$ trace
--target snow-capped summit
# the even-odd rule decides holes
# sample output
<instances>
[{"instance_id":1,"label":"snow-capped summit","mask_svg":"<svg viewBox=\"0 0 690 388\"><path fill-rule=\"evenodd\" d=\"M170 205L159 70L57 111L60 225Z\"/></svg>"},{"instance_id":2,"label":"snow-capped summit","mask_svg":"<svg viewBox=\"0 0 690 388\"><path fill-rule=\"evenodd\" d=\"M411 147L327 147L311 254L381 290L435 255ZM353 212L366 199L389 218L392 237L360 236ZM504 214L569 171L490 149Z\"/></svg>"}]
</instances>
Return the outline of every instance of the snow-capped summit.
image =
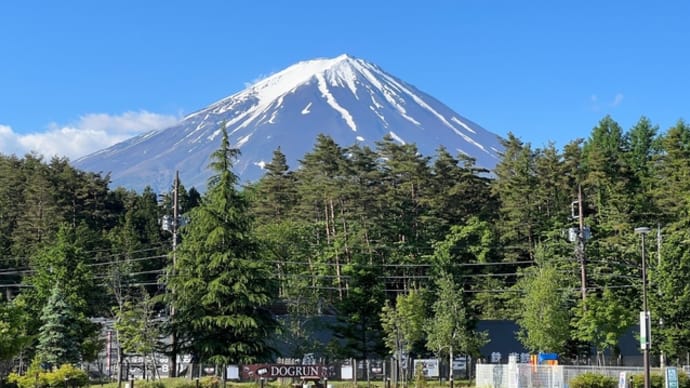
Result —
<instances>
[{"instance_id":1,"label":"snow-capped summit","mask_svg":"<svg viewBox=\"0 0 690 388\"><path fill-rule=\"evenodd\" d=\"M458 114L437 100L389 74L370 62L347 55L342 55L335 58L311 60L297 63L203 109L189 115L173 127L143 134L75 161L77 167L92 171L111 172L113 184L139 190L148 185L159 191L169 189L176 169L180 171L182 182L188 187L204 188L209 173L207 167L210 155L219 145L219 125L226 123L232 146L240 149L241 155L234 169L243 182L254 181L261 177L263 165L271 160L274 150L279 147L286 156L291 168L295 169L303 155L312 150L316 136L320 133L327 134L343 147L359 142L372 146L388 134L401 143L415 143L422 154L432 156L441 144L453 154L462 153L475 157L479 166L494 169L501 147L499 137Z\"/></svg>"}]
</instances>

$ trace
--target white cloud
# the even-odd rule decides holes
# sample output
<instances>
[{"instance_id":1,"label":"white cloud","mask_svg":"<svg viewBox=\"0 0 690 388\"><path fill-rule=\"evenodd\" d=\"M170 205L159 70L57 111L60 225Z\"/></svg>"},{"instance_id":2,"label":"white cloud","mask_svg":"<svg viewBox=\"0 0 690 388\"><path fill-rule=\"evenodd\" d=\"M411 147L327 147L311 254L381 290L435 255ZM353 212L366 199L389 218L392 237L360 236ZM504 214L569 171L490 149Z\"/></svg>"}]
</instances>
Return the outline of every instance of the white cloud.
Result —
<instances>
[{"instance_id":1,"label":"white cloud","mask_svg":"<svg viewBox=\"0 0 690 388\"><path fill-rule=\"evenodd\" d=\"M597 95L595 94L594 94L590 96L589 103L590 110L594 112L598 112L600 109L599 99Z\"/></svg>"},{"instance_id":2,"label":"white cloud","mask_svg":"<svg viewBox=\"0 0 690 388\"><path fill-rule=\"evenodd\" d=\"M594 94L590 95L589 103L590 109L595 112L598 112L603 109L606 110L608 106L608 108L615 108L621 105L623 101L624 97L623 93L618 92L611 101L607 103L605 98L599 99L598 95Z\"/></svg>"},{"instance_id":3,"label":"white cloud","mask_svg":"<svg viewBox=\"0 0 690 388\"><path fill-rule=\"evenodd\" d=\"M51 123L46 131L26 134L15 133L9 126L0 125L0 153L7 154L14 154L20 157L29 152L35 152L49 158L56 155L68 157L72 160L107 147L137 135L153 130L165 128L173 125L179 121L180 117L141 111L139 112L126 112L120 115L112 115L99 113L83 115L76 123L65 125Z\"/></svg>"}]
</instances>

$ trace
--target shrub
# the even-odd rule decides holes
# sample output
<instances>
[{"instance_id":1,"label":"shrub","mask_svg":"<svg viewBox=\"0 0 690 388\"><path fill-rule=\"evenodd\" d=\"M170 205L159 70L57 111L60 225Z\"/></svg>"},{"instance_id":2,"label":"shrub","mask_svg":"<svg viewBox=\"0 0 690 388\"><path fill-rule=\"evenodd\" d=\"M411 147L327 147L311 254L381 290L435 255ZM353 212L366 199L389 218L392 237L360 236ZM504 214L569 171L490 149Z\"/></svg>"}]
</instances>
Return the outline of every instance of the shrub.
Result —
<instances>
[{"instance_id":1,"label":"shrub","mask_svg":"<svg viewBox=\"0 0 690 388\"><path fill-rule=\"evenodd\" d=\"M616 388L618 384L617 380L611 377L596 373L588 372L577 376L570 381L569 386L571 388Z\"/></svg>"},{"instance_id":2,"label":"shrub","mask_svg":"<svg viewBox=\"0 0 690 388\"><path fill-rule=\"evenodd\" d=\"M651 388L665 388L665 377L663 374L653 373L650 376L650 384ZM690 388L690 380L685 372L678 367L678 382L679 388ZM644 374L636 374L632 376L633 382L632 381L633 387L631 388L639 388L644 387Z\"/></svg>"},{"instance_id":3,"label":"shrub","mask_svg":"<svg viewBox=\"0 0 690 388\"><path fill-rule=\"evenodd\" d=\"M218 388L220 385L220 378L217 376L207 376L199 379L199 384L200 388Z\"/></svg>"},{"instance_id":4,"label":"shrub","mask_svg":"<svg viewBox=\"0 0 690 388\"><path fill-rule=\"evenodd\" d=\"M181 378L177 377L179 378L175 378L167 379L165 382L166 387L169 388L196 388L196 384L194 380L192 380L184 378Z\"/></svg>"},{"instance_id":5,"label":"shrub","mask_svg":"<svg viewBox=\"0 0 690 388\"><path fill-rule=\"evenodd\" d=\"M8 377L8 381L15 384L20 388L59 388L67 386L70 387L82 387L88 385L88 377L86 372L76 368L70 364L64 364L57 369L52 371L42 371L39 360L33 360L25 375L19 375L15 373L11 373Z\"/></svg>"},{"instance_id":6,"label":"shrub","mask_svg":"<svg viewBox=\"0 0 690 388\"><path fill-rule=\"evenodd\" d=\"M423 371L423 369L420 365L415 368L415 388L426 388L427 384Z\"/></svg>"},{"instance_id":7,"label":"shrub","mask_svg":"<svg viewBox=\"0 0 690 388\"><path fill-rule=\"evenodd\" d=\"M166 388L165 384L159 380L136 380L134 383L134 388Z\"/></svg>"}]
</instances>

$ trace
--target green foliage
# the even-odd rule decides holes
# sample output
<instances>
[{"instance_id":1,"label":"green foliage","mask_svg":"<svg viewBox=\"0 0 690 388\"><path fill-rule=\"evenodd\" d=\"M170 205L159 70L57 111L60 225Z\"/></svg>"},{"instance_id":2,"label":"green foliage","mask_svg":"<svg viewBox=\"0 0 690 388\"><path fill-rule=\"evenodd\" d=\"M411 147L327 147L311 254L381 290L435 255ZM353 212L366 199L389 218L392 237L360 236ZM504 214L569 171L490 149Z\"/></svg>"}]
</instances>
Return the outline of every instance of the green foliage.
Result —
<instances>
[{"instance_id":1,"label":"green foliage","mask_svg":"<svg viewBox=\"0 0 690 388\"><path fill-rule=\"evenodd\" d=\"M665 384L664 375L657 373L650 373L650 388L665 388ZM633 374L632 377L632 387L635 388L644 387L644 374ZM684 379L680 376L685 374L679 373L679 388L688 388L687 377Z\"/></svg>"},{"instance_id":2,"label":"green foliage","mask_svg":"<svg viewBox=\"0 0 690 388\"><path fill-rule=\"evenodd\" d=\"M165 388L169 387L168 385L163 382L159 380L139 380L134 384L135 388ZM175 386L180 388L182 388L178 385Z\"/></svg>"},{"instance_id":3,"label":"green foliage","mask_svg":"<svg viewBox=\"0 0 690 388\"><path fill-rule=\"evenodd\" d=\"M567 299L565 294L561 288L561 276L555 268L550 266L530 268L516 286L519 291L523 293L518 320L520 331L518 336L523 345L532 352L548 352L561 353L569 336L569 317L566 303Z\"/></svg>"},{"instance_id":4,"label":"green foliage","mask_svg":"<svg viewBox=\"0 0 690 388\"><path fill-rule=\"evenodd\" d=\"M16 299L12 302L8 302L0 303L0 362L5 362L10 361L24 348L28 345L32 338L28 334L28 328L29 318L26 307L22 299Z\"/></svg>"},{"instance_id":5,"label":"green foliage","mask_svg":"<svg viewBox=\"0 0 690 388\"><path fill-rule=\"evenodd\" d=\"M239 150L229 148L227 131L223 125L221 146L212 156L211 167L216 174L210 178L208 191L202 199L201 205L190 212L190 224L182 230L183 239L176 254L177 260L171 271L169 282L171 300L175 309L177 332L187 337L181 339L182 351L188 351L200 360L218 363L251 363L268 357L270 350L266 343L277 325L269 309L277 293L271 270L261 258L259 246L251 234L251 220L248 215L246 199L234 188L237 178L231 170L232 162Z\"/></svg>"},{"instance_id":6,"label":"green foliage","mask_svg":"<svg viewBox=\"0 0 690 388\"><path fill-rule=\"evenodd\" d=\"M221 381L219 377L217 376L207 376L199 379L199 382L200 388L219 388Z\"/></svg>"},{"instance_id":7,"label":"green foliage","mask_svg":"<svg viewBox=\"0 0 690 388\"><path fill-rule=\"evenodd\" d=\"M382 326L385 333L385 342L388 349L392 352L398 352L409 353L415 344L423 338L424 332L424 326L426 313L424 300L420 291L412 290L406 295L398 295L396 298L396 303L394 307L387 303L384 306L381 313Z\"/></svg>"},{"instance_id":8,"label":"green foliage","mask_svg":"<svg viewBox=\"0 0 690 388\"><path fill-rule=\"evenodd\" d=\"M352 263L343 267L343 275L348 277L348 291L342 302L338 303L339 321L335 328L336 337L341 338L344 342L341 356L368 359L373 354L381 354L383 346L381 326L379 317L380 307L385 299L385 295L380 280L380 269L374 266L358 263Z\"/></svg>"},{"instance_id":9,"label":"green foliage","mask_svg":"<svg viewBox=\"0 0 690 388\"><path fill-rule=\"evenodd\" d=\"M160 328L155 319L156 312L154 308L154 303L146 291L142 288L140 298L133 300L126 300L121 309L116 309L115 314L116 318L114 326L117 332L117 337L122 350L126 354L152 355L160 341Z\"/></svg>"},{"instance_id":10,"label":"green foliage","mask_svg":"<svg viewBox=\"0 0 690 388\"><path fill-rule=\"evenodd\" d=\"M35 358L25 375L19 375L15 373L11 373L8 377L8 382L16 384L20 388L62 388L66 386L73 387L80 387L87 386L89 382L87 372L76 368L70 364L63 364L58 368L49 371L45 371L40 368L40 362Z\"/></svg>"},{"instance_id":11,"label":"green foliage","mask_svg":"<svg viewBox=\"0 0 690 388\"><path fill-rule=\"evenodd\" d=\"M602 295L589 294L584 302L580 301L579 305L574 310L574 316L572 321L575 339L591 343L595 347L600 363L603 363L603 353L608 349L615 347L626 329L635 323L635 318L630 310L623 306L620 301L609 288L604 288Z\"/></svg>"},{"instance_id":12,"label":"green foliage","mask_svg":"<svg viewBox=\"0 0 690 388\"><path fill-rule=\"evenodd\" d=\"M89 235L84 225L74 228L64 224L58 232L56 241L40 250L32 259L33 274L26 278L26 282L34 286L21 296L26 297L26 305L33 316L40 319L36 326L40 328L39 345L39 352L44 355L45 361L55 365L58 362L74 362L93 359L98 351L93 345L97 342L98 326L88 320L97 310L99 287L95 285L91 271L87 263L84 247L88 240L84 237Z\"/></svg>"},{"instance_id":13,"label":"green foliage","mask_svg":"<svg viewBox=\"0 0 690 388\"><path fill-rule=\"evenodd\" d=\"M456 284L450 275L446 274L437 280L437 290L432 308L433 316L428 319L425 329L427 336L427 348L437 354L447 354L451 357L455 354L466 354L476 357L479 353L479 349L488 342L486 332L479 333L474 330L475 320L467 306L462 290L457 288Z\"/></svg>"},{"instance_id":14,"label":"green foliage","mask_svg":"<svg viewBox=\"0 0 690 388\"><path fill-rule=\"evenodd\" d=\"M420 365L416 365L414 371L415 369L414 384L415 388L426 388L427 386L427 382L423 372L423 367Z\"/></svg>"},{"instance_id":15,"label":"green foliage","mask_svg":"<svg viewBox=\"0 0 690 388\"><path fill-rule=\"evenodd\" d=\"M569 381L569 387L574 388L615 388L618 386L618 382L615 378L597 373L588 372L579 375Z\"/></svg>"},{"instance_id":16,"label":"green foliage","mask_svg":"<svg viewBox=\"0 0 690 388\"><path fill-rule=\"evenodd\" d=\"M76 363L80 361L80 333L79 318L60 287L59 283L55 283L51 296L46 303L42 310L41 317L41 326L39 330L37 352L37 356L40 361L52 367L61 363Z\"/></svg>"},{"instance_id":17,"label":"green foliage","mask_svg":"<svg viewBox=\"0 0 690 388\"><path fill-rule=\"evenodd\" d=\"M586 139L575 139L559 151L551 144L537 149L511 134L505 140L504 154L491 179L468 158L440 148L433 159L420 154L413 144L400 144L388 135L373 149L359 145L340 145L327 136L318 136L313 149L292 172L286 164L287 157L277 149L264 178L241 192L231 166L238 154L225 139L213 158L214 175L202 200L196 190L180 188L182 210L194 218L182 233L177 266L168 268L170 235L159 230L159 216L170 213L171 197L146 190L142 193L108 189L109 177L78 171L58 157L46 162L33 154L21 158L0 155L0 251L4 299L23 303L19 316L12 308L0 311L0 355L7 363L28 338L38 338L41 313L57 282L78 324L80 358L88 359L99 348L95 326L85 319L114 311L124 314L135 310L135 284L144 283L153 300L166 288L180 320L172 323L182 347L199 357L222 360L249 354L255 359L268 355L268 348L256 338L267 338L273 330L275 306L287 307L282 333L292 339L295 353L315 347L309 323L325 312L337 314L338 334L354 355L384 353L376 338L388 320L379 314L384 303L415 289L430 288L441 275L452 274L458 292L463 291L462 306L468 318L512 319L512 311L520 313L523 340L529 340L534 348L561 348L564 340L589 340L599 349L610 348L627 318L614 322L615 311L640 309L639 242L633 226L662 226L662 252L653 244L647 247L650 258L661 252L661 261L650 260L650 281L656 291L649 296L653 319L665 322L655 330L655 342L671 362L679 362L690 349L690 307L688 243L690 239L690 127L682 119L664 133L644 117L626 132L608 115L598 122ZM562 236L563 230L577 225L569 210L582 187L585 224L593 230L585 245L588 303L609 302L578 308L580 279L573 244ZM538 275L546 267L553 268L557 282ZM106 279L110 293L101 292L101 279ZM580 314L571 321L568 311ZM596 294L606 286L612 292ZM21 282L34 287L13 287ZM577 330L567 330L569 320Z\"/></svg>"}]
</instances>

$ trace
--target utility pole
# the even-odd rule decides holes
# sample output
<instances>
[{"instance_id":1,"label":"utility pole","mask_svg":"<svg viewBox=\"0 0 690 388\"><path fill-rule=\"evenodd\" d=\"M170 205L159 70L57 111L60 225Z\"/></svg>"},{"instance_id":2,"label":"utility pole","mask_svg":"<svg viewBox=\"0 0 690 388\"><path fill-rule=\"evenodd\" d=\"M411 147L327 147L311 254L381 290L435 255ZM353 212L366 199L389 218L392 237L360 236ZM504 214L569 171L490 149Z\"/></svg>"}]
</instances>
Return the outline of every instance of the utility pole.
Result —
<instances>
[{"instance_id":1,"label":"utility pole","mask_svg":"<svg viewBox=\"0 0 690 388\"><path fill-rule=\"evenodd\" d=\"M589 238L588 231L585 227L584 223L583 200L581 185L578 184L578 199L571 204L571 217L574 219L578 219L578 224L577 233L575 233L574 228L570 228L569 235L570 241L576 243L575 254L580 264L581 274L581 292L582 300L586 301L587 285L585 249L585 240ZM575 206L577 203L577 216L575 213Z\"/></svg>"},{"instance_id":2,"label":"utility pole","mask_svg":"<svg viewBox=\"0 0 690 388\"><path fill-rule=\"evenodd\" d=\"M661 252L662 240L661 227L659 222L657 228L657 271L661 265ZM665 366L665 358L664 351L660 349L660 367L663 369ZM659 318L659 328L662 329L663 327L663 319ZM660 294L657 283L657 294Z\"/></svg>"},{"instance_id":3,"label":"utility pole","mask_svg":"<svg viewBox=\"0 0 690 388\"><path fill-rule=\"evenodd\" d=\"M641 254L642 276L642 294L643 310L640 316L640 339L643 352L644 382L644 388L651 388L650 371L650 362L649 355L650 351L651 329L649 320L650 316L648 309L647 292L647 270L645 246L645 237L650 231L650 227L638 227L634 229L635 233L641 235Z\"/></svg>"},{"instance_id":4,"label":"utility pole","mask_svg":"<svg viewBox=\"0 0 690 388\"><path fill-rule=\"evenodd\" d=\"M178 229L179 207L178 195L179 191L179 171L176 171L176 173L173 185L173 217L171 229L172 229L172 268L171 272L175 271L176 259L177 233ZM175 310L174 305L170 305L170 311L169 322L171 329L171 346L169 376L172 377L177 377L177 330L174 323Z\"/></svg>"},{"instance_id":5,"label":"utility pole","mask_svg":"<svg viewBox=\"0 0 690 388\"><path fill-rule=\"evenodd\" d=\"M578 244L578 248L580 255L581 277L581 286L582 300L585 301L586 299L587 286L586 267L586 261L584 247L585 236L585 232L583 210L583 205L582 190L581 185L578 184L578 215L579 221Z\"/></svg>"}]
</instances>

